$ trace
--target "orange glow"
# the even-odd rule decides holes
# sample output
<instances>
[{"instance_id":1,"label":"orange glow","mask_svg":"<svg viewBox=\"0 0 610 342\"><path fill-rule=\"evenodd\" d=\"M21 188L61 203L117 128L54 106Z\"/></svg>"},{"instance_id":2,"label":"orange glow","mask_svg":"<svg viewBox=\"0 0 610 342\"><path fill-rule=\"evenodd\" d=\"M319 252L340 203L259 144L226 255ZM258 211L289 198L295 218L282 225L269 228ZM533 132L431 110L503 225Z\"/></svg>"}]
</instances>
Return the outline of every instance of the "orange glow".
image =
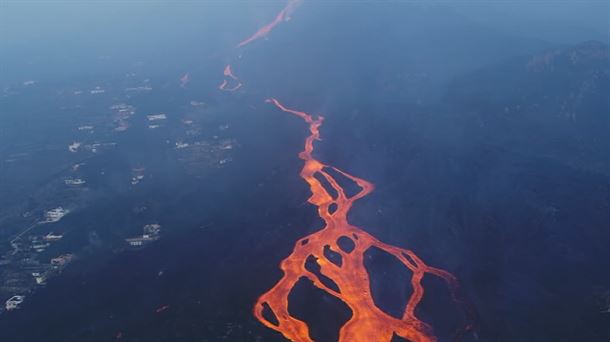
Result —
<instances>
[{"instance_id":1,"label":"orange glow","mask_svg":"<svg viewBox=\"0 0 610 342\"><path fill-rule=\"evenodd\" d=\"M322 229L297 241L292 253L279 264L284 275L271 289L259 297L253 309L254 316L264 325L280 333L286 338L295 342L312 342L307 323L291 316L288 310L288 296L301 277L311 280L314 286L343 301L352 310L352 317L339 329L339 342L389 342L394 334L415 342L437 341L431 327L416 317L415 312L424 295L422 280L425 275L439 277L445 281L454 300L464 311L467 324L457 333L457 337L472 329L472 314L466 302L458 297L459 284L453 275L444 270L428 266L412 251L385 244L363 230L348 223L347 216L355 201L374 191L374 184L353 176L332 166L324 164L313 157L314 142L320 140L320 128L324 120L322 116L315 117L307 113L287 108L275 99L266 100L282 111L293 114L303 119L309 126L309 134L305 141L305 146L298 156L305 162L299 176L309 185L312 194L307 201L317 207L318 214L325 224ZM369 275L364 265L364 253L372 247L376 247L392 255L412 272L411 284L413 291L404 308L400 319L387 314L375 305L371 291ZM251 36L238 44L238 48L264 37L280 23L288 19L303 0L289 0L287 5L272 22L264 26ZM223 73L225 78L219 86L219 90L234 91L242 86L241 80L233 74L231 65L227 65ZM349 197L345 190L330 173L330 169L358 185L360 192ZM323 280L306 268L306 261L312 257L317 263ZM341 256L341 264L336 264L323 254L326 248ZM343 250L338 241L349 239L353 245L353 249ZM329 279L337 288L327 286ZM327 180L323 185L317 176Z\"/></svg>"},{"instance_id":2,"label":"orange glow","mask_svg":"<svg viewBox=\"0 0 610 342\"><path fill-rule=\"evenodd\" d=\"M350 224L347 219L348 213L355 201L374 191L374 184L351 175L332 166L326 165L312 157L315 141L320 140L319 129L325 119L321 116L315 117L307 113L286 108L277 99L270 99L266 101L271 103L281 110L301 117L309 126L310 135L306 138L304 150L298 155L304 162L304 166L300 173L301 178L308 183L312 194L308 202L318 207L318 213L325 223L324 228L299 240L290 255L283 260L280 265L284 275L270 290L258 298L253 311L256 318L264 325L279 332L289 340L297 342L312 342L307 323L292 317L288 311L288 296L299 279L304 277L312 281L314 286L343 301L352 311L352 317L340 329L339 342L375 342L390 341L394 333L413 342L437 341L430 326L416 317L415 311L424 294L422 279L427 274L441 278L446 282L454 298L459 304L463 304L457 296L458 282L453 275L443 270L427 265L411 251L383 243L361 229ZM393 255L406 267L412 271L411 283L413 291L404 309L402 318L398 319L385 313L375 305L371 292L369 275L363 263L364 254L370 247L376 247ZM357 184L361 191L350 197L327 170L332 169ZM306 269L306 261L310 255L314 257L320 267L320 272L336 284L340 291L328 287L319 279L317 275ZM341 255L342 262L340 267L325 257L324 252L325 247ZM339 238L351 240L355 247L349 251L342 250L338 243ZM270 321L262 315L266 304L278 322ZM323 177L334 191L332 196L315 176ZM472 327L468 325L461 332L468 331Z\"/></svg>"},{"instance_id":3,"label":"orange glow","mask_svg":"<svg viewBox=\"0 0 610 342\"><path fill-rule=\"evenodd\" d=\"M232 69L229 63L225 68L223 72L224 75L228 77L229 77L234 80L238 80L238 78L233 74Z\"/></svg>"},{"instance_id":4,"label":"orange glow","mask_svg":"<svg viewBox=\"0 0 610 342\"><path fill-rule=\"evenodd\" d=\"M242 84L239 80L233 73L230 65L227 65L224 70L223 73L226 79L222 81L218 88L221 90L228 91L234 91L238 89L242 86ZM230 83L235 84L231 87L227 87Z\"/></svg>"},{"instance_id":5,"label":"orange glow","mask_svg":"<svg viewBox=\"0 0 610 342\"><path fill-rule=\"evenodd\" d=\"M280 23L284 21L290 20L290 16L302 2L302 0L289 0L287 5L280 11L273 21L267 24L262 27L255 33L251 36L238 44L237 47L242 47L256 40L266 36L270 32Z\"/></svg>"}]
</instances>

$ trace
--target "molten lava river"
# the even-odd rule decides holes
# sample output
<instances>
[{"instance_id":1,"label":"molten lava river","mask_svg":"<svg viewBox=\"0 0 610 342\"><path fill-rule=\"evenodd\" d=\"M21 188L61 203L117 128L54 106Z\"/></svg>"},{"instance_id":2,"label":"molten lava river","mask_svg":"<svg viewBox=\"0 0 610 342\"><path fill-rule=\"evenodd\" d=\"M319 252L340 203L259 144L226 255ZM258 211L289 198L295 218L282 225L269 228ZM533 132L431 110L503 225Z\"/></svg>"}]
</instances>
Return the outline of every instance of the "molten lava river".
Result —
<instances>
[{"instance_id":1,"label":"molten lava river","mask_svg":"<svg viewBox=\"0 0 610 342\"><path fill-rule=\"evenodd\" d=\"M424 289L421 283L425 274L436 276L446 281L455 298L458 284L453 274L427 265L411 251L385 244L361 229L350 224L346 218L354 202L373 191L374 185L367 181L353 176L332 166L324 164L313 157L314 142L321 139L319 130L324 120L323 116L314 117L307 113L287 108L275 99L266 100L282 111L301 117L309 126L309 135L305 141L305 148L298 156L305 162L300 175L308 184L313 195L307 201L317 207L319 216L324 220L324 228L298 241L290 255L280 263L284 275L276 285L258 299L254 309L254 314L258 320L268 327L281 333L291 341L306 342L311 341L306 323L291 316L288 311L288 295L301 277L309 278L315 286L343 301L352 310L352 317L340 330L339 341L346 342L390 341L394 333L413 342L436 340L430 327L415 316L415 310L424 295ZM389 315L376 307L371 293L369 276L364 265L364 254L370 247L376 247L391 254L413 272L411 283L413 292L405 307L401 320ZM356 183L360 190L354 196L348 196L335 178L329 173L330 169ZM306 268L306 261L313 256L320 270L317 274ZM339 256L340 262L327 258L325 250ZM329 192L316 176L324 178L333 190ZM270 310L270 315L264 315L265 310Z\"/></svg>"},{"instance_id":2,"label":"molten lava river","mask_svg":"<svg viewBox=\"0 0 610 342\"><path fill-rule=\"evenodd\" d=\"M395 334L412 342L436 341L432 327L417 318L415 311L424 294L422 279L426 274L441 278L446 282L455 302L470 316L467 303L458 298L458 282L450 272L429 266L411 251L383 243L363 230L349 223L347 217L355 201L374 191L374 185L368 181L358 178L314 158L314 142L320 140L320 129L324 118L288 108L274 98L266 101L284 112L292 114L304 120L310 130L304 148L298 157L305 162L299 176L309 185L312 195L307 201L317 207L318 214L325 223L322 229L297 241L292 253L281 262L280 267L284 274L272 288L258 298L253 311L256 318L264 325L279 332L287 339L297 342L312 342L307 324L288 313L288 296L299 280L304 277L312 281L316 287L341 300L351 309L352 317L340 328L339 342L389 342ZM370 279L364 264L364 254L373 246L392 255L412 272L411 284L413 291L402 313L402 317L396 318L384 312L375 305L371 290ZM291 0L272 22L264 26L253 35L237 45L238 49L267 35L274 27L290 18L290 14L301 4L301 0ZM218 86L221 91L236 91L244 85L233 73L231 66L227 65L224 71L225 80ZM339 175L358 185L359 191L350 197L335 177ZM471 319L467 316L468 323L458 332L457 337L472 328ZM316 265L315 270L306 266L313 261Z\"/></svg>"}]
</instances>

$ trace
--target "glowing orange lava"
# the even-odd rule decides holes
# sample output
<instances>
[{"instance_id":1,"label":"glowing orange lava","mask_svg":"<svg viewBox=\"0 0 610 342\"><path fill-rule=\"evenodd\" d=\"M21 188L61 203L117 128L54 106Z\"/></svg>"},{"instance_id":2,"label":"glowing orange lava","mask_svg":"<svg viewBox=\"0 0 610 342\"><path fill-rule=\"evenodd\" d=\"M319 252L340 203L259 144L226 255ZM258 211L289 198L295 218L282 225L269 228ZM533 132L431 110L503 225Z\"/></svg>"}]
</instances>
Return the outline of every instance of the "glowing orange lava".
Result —
<instances>
[{"instance_id":1,"label":"glowing orange lava","mask_svg":"<svg viewBox=\"0 0 610 342\"><path fill-rule=\"evenodd\" d=\"M255 33L251 36L238 44L237 47L242 47L252 42L253 41L266 36L270 32L280 23L284 21L290 20L290 16L302 2L302 0L290 0L286 6L278 14L273 21L267 24L262 27Z\"/></svg>"},{"instance_id":2,"label":"glowing orange lava","mask_svg":"<svg viewBox=\"0 0 610 342\"><path fill-rule=\"evenodd\" d=\"M309 126L309 135L305 141L305 149L298 155L305 163L300 175L308 184L312 193L308 202L316 206L319 214L325 224L322 229L297 241L292 253L281 262L280 267L284 274L274 287L259 297L253 310L255 317L264 325L279 332L288 339L295 342L312 342L307 323L292 316L288 311L288 296L301 278L308 278L318 288L343 301L352 310L352 317L340 328L339 342L389 342L395 334L414 342L437 341L431 327L416 317L415 311L424 294L422 280L426 274L443 279L447 284L454 300L464 309L467 323L464 328L457 332L458 337L465 332L471 330L472 313L467 304L458 297L459 284L454 276L448 272L427 265L411 251L386 244L348 222L347 216L355 201L367 195L375 189L373 184L333 167L322 163L313 157L314 142L321 139L319 130L324 120L323 116L314 117L307 113L286 108L276 99L266 100L283 111L301 117ZM375 305L371 292L369 275L364 265L364 253L372 247L376 247L394 256L412 272L411 284L413 291L406 304L400 319L387 314ZM264 37L280 23L289 19L292 12L301 4L302 0L289 0L287 5L271 22L237 45L242 47L260 38ZM224 70L225 79L219 86L219 90L234 91L243 86L228 64ZM349 196L334 176L335 172L355 183L360 189L357 194ZM314 259L319 269L315 273L307 268L306 262ZM340 263L327 258L324 251L330 251L341 259ZM320 179L326 180L323 185ZM346 247L347 240L350 248Z\"/></svg>"},{"instance_id":3,"label":"glowing orange lava","mask_svg":"<svg viewBox=\"0 0 610 342\"><path fill-rule=\"evenodd\" d=\"M219 86L218 88L221 90L228 91L234 91L238 89L242 86L242 84L239 79L233 73L230 65L227 65L224 70L223 74L224 74L225 78ZM226 87L228 86L230 82L234 84L232 87Z\"/></svg>"},{"instance_id":4,"label":"glowing orange lava","mask_svg":"<svg viewBox=\"0 0 610 342\"><path fill-rule=\"evenodd\" d=\"M227 65L224 70L223 73L225 76L229 77L234 80L238 80L238 79L233 73L230 65Z\"/></svg>"},{"instance_id":5,"label":"glowing orange lava","mask_svg":"<svg viewBox=\"0 0 610 342\"><path fill-rule=\"evenodd\" d=\"M309 126L310 135L305 139L305 149L298 155L305 163L300 175L309 185L312 195L307 201L317 207L319 216L324 220L324 228L299 240L290 255L281 262L280 267L284 274L277 284L258 299L253 311L256 318L266 326L279 332L289 340L297 342L312 342L306 322L293 318L288 311L288 297L295 284L303 277L311 280L316 287L342 300L352 310L352 317L340 328L339 341L346 342L375 342L390 341L394 333L413 342L428 341L435 341L431 327L416 317L415 310L424 295L424 289L421 283L424 275L428 274L442 278L447 284L455 300L460 302L456 295L458 287L457 279L448 272L427 265L411 251L383 243L361 229L350 224L346 218L354 202L372 192L374 188L373 184L333 167L324 164L313 157L314 141L320 140L319 129L325 119L321 116L315 117L307 113L286 108L276 99L266 100L281 110L301 117ZM406 267L413 272L411 283L413 291L406 305L401 320L389 315L376 306L371 293L369 276L363 262L364 253L371 247L376 247L393 255ZM330 168L357 184L361 190L351 198L329 172ZM316 259L321 274L326 277L326 282L306 268L306 260L312 256ZM342 262L338 264L328 259L324 253L325 248L339 254ZM350 239L354 249L342 249L338 239ZM318 179L316 175L325 179L334 191L332 195ZM333 282L338 290L328 287L328 278ZM270 319L269 312L264 314L266 305L274 319ZM471 329L468 324L463 331Z\"/></svg>"}]
</instances>

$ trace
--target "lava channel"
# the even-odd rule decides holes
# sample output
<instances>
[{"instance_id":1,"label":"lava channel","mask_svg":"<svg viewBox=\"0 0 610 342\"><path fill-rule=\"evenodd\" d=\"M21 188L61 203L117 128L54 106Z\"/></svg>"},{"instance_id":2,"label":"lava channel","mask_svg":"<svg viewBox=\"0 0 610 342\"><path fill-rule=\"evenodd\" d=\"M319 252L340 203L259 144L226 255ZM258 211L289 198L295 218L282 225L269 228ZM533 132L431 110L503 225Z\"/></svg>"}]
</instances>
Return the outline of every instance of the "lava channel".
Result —
<instances>
[{"instance_id":1,"label":"lava channel","mask_svg":"<svg viewBox=\"0 0 610 342\"><path fill-rule=\"evenodd\" d=\"M290 20L290 16L303 1L304 0L290 0L286 6L280 11L273 21L267 24L262 27L250 37L244 40L237 45L238 48L246 45L256 40L264 37L270 32L279 24L284 21Z\"/></svg>"},{"instance_id":2,"label":"lava channel","mask_svg":"<svg viewBox=\"0 0 610 342\"><path fill-rule=\"evenodd\" d=\"M268 291L259 297L253 309L254 316L264 325L279 332L286 338L295 342L312 342L307 324L291 315L288 310L288 297L297 282L303 277L311 280L316 287L341 300L352 310L352 317L339 329L339 342L390 342L394 334L413 342L436 341L432 328L416 317L415 311L424 294L422 279L426 273L440 278L445 281L456 303L461 306L465 304L457 294L459 285L452 273L426 265L413 251L392 246L382 242L366 232L348 222L347 215L355 201L374 191L374 184L316 160L313 156L314 142L320 139L320 128L324 120L322 116L314 117L307 113L286 108L276 99L266 100L281 110L302 118L309 126L309 135L305 141L305 147L298 157L305 162L299 176L309 185L312 195L307 201L315 206L325 225L322 229L297 241L292 253L281 262L282 278ZM412 271L411 283L413 290L400 319L387 314L375 305L371 292L369 275L364 265L364 254L370 247L376 247L394 256L406 267ZM329 168L354 182L361 190L350 197L335 178L329 172ZM306 268L306 260L311 257L315 258L320 272L327 280L323 280ZM340 266L325 257L324 248L329 248L340 255L342 260ZM350 239L354 248L345 250L338 244L339 239ZM315 175L326 180L334 192L330 193ZM473 325L469 323L457 333L461 334L471 329ZM328 286L328 278L337 286Z\"/></svg>"},{"instance_id":3,"label":"lava channel","mask_svg":"<svg viewBox=\"0 0 610 342\"><path fill-rule=\"evenodd\" d=\"M221 90L226 91L235 91L240 88L241 88L242 84L238 77L237 77L233 74L232 69L230 64L228 64L225 68L223 72L225 78L219 86L218 88ZM228 85L233 84L230 86Z\"/></svg>"}]
</instances>

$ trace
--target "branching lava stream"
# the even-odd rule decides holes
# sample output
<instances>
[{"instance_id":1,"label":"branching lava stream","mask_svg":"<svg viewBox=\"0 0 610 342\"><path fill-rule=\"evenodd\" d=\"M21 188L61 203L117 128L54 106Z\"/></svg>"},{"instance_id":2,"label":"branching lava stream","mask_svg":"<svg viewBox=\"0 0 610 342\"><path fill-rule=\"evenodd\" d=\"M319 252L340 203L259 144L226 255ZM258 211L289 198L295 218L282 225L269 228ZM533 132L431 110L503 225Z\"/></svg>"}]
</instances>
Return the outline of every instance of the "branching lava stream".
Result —
<instances>
[{"instance_id":1,"label":"branching lava stream","mask_svg":"<svg viewBox=\"0 0 610 342\"><path fill-rule=\"evenodd\" d=\"M464 310L466 325L457 333L457 337L472 329L472 313L468 304L458 296L458 282L451 273L427 265L411 251L385 244L361 229L350 224L346 218L354 202L372 192L374 184L353 176L332 166L326 165L313 157L314 142L320 139L320 128L324 120L322 116L315 117L305 112L289 109L275 99L266 100L282 111L299 116L309 125L309 135L305 141L305 149L298 155L305 163L300 175L308 184L312 193L307 202L315 205L325 225L322 229L297 241L292 253L280 263L284 275L271 289L259 297L253 310L255 317L266 326L279 332L288 339L295 342L312 342L307 324L291 315L288 310L288 296L301 278L307 278L318 288L343 301L352 310L352 317L339 329L339 342L390 342L394 334L413 342L437 341L431 327L416 317L415 311L424 294L422 280L426 274L443 279L447 284L454 300ZM411 284L413 291L399 319L386 313L376 306L371 291L369 275L364 264L364 253L372 247L376 247L392 255L412 272ZM289 20L292 13L301 4L303 0L288 0L287 4L274 19L251 36L238 44L236 48L242 48L256 40L264 37L283 21ZM232 73L231 66L227 65L224 70L225 78L219 86L219 90L234 91L242 87L242 81ZM350 197L332 174L338 174L355 183L360 191ZM329 250L341 258L341 262L330 260L324 254ZM305 264L313 259L318 267L316 272L309 270ZM319 179L325 179L324 185Z\"/></svg>"},{"instance_id":2,"label":"branching lava stream","mask_svg":"<svg viewBox=\"0 0 610 342\"><path fill-rule=\"evenodd\" d=\"M230 64L225 67L223 74L225 78L219 86L219 90L228 91L235 91L240 88L242 84L239 79L239 78L234 75L231 68ZM231 87L227 87L229 84L229 82L233 82L235 84Z\"/></svg>"},{"instance_id":3,"label":"branching lava stream","mask_svg":"<svg viewBox=\"0 0 610 342\"><path fill-rule=\"evenodd\" d=\"M281 262L280 266L284 274L277 284L258 299L254 309L255 317L266 326L283 334L287 339L297 342L312 342L307 324L291 316L288 310L288 297L295 284L303 277L311 280L316 287L342 300L352 311L352 318L340 329L339 342L357 342L390 341L394 333L413 342L436 340L431 328L415 316L415 310L424 295L424 289L421 283L425 273L445 279L456 301L460 302L456 296L458 284L454 276L446 271L427 265L411 251L385 244L361 229L350 224L346 218L354 202L372 192L374 188L373 184L330 166L324 164L313 157L314 141L320 140L319 129L324 119L320 116L316 118L307 113L286 108L276 99L266 100L281 110L301 117L309 126L310 135L305 139L305 149L298 155L305 163L300 175L309 185L312 195L307 201L318 208L318 213L325 223L324 228L298 241L291 254ZM413 292L408 301L401 319L388 315L376 306L371 293L369 276L363 262L364 253L371 247L376 247L391 254L413 273L411 282ZM356 183L361 190L350 198L333 176L327 170L332 169ZM328 283L306 268L306 260L312 256L316 259L321 274L336 285L335 289L329 287ZM340 255L342 261L339 266L324 256L325 247ZM316 177L316 174L324 178L336 193L335 198ZM343 250L338 241L349 239L353 248ZM270 310L270 314L264 315L265 307Z\"/></svg>"}]
</instances>

